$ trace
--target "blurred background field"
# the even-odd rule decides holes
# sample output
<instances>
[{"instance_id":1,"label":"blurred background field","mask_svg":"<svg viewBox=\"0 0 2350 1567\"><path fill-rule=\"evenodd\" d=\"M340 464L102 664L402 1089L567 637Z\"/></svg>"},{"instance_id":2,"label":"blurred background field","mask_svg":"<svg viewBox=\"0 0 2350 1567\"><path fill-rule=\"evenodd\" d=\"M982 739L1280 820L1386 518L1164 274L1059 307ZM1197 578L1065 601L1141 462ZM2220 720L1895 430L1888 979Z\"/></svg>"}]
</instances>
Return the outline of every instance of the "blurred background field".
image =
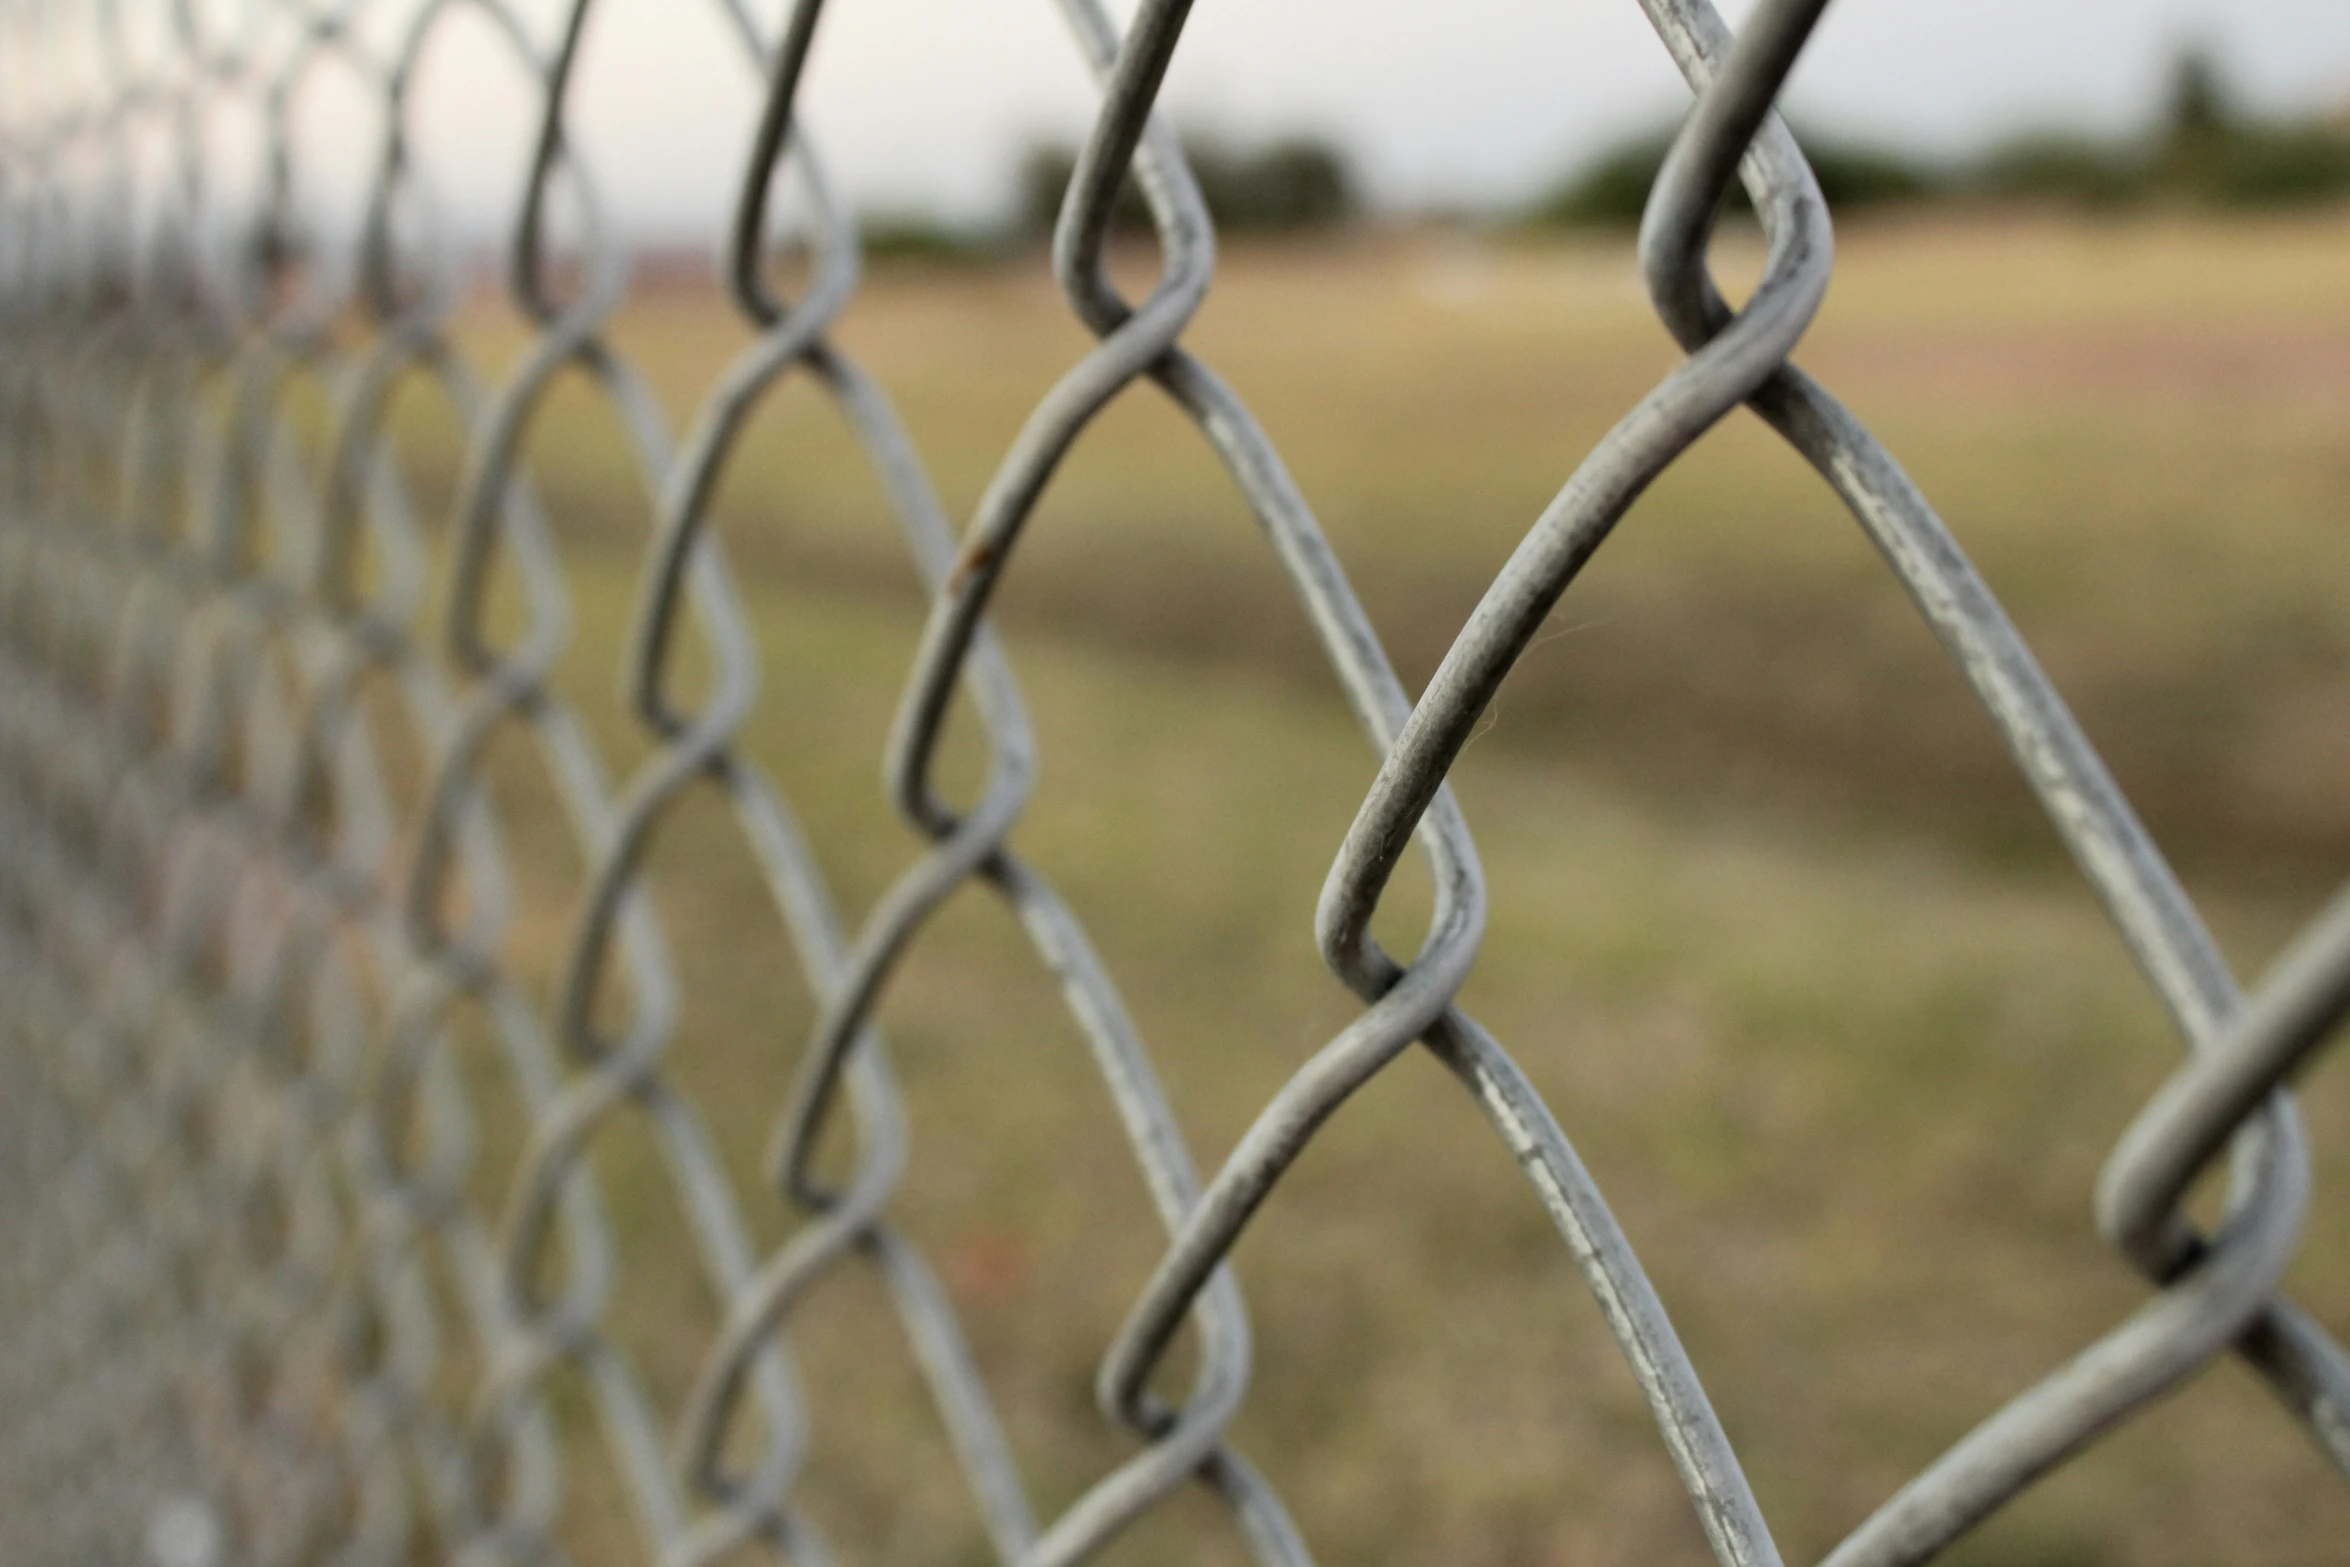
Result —
<instances>
[{"instance_id":1,"label":"blurred background field","mask_svg":"<svg viewBox=\"0 0 2350 1567\"><path fill-rule=\"evenodd\" d=\"M1518 1054L1608 1193L1694 1354L1792 1561L1810 1561L1962 1431L2147 1296L2092 1230L2088 1198L2103 1154L2177 1057L2173 1038L1960 681L1848 517L1761 425L1740 413L1665 477L1567 597L1455 776L1493 886L1492 929L1464 1002ZM1900 212L1845 227L1827 308L1798 354L1907 464L2000 593L2251 978L2350 865L2349 216L2001 210ZM1202 1167L1213 1167L1282 1079L1356 1011L1312 948L1313 899L1378 759L1349 719L1261 537L1193 431L1147 386L1126 394L1080 443L1023 539L997 614L1039 730L1043 779L1013 843L1067 894L1126 992ZM1594 1308L1510 1158L1440 1068L1408 1058L1338 1115L1239 1249L1259 1369L1234 1439L1278 1484L1325 1562L1642 1563L1704 1559L1691 1512ZM1438 227L1233 243L1188 342L1247 398L1285 454L1414 690L1521 533L1592 442L1675 360L1620 233L1488 234ZM913 1157L896 1209L962 1310L1041 1511L1059 1507L1132 1448L1092 1407L1091 1372L1162 1240L1076 1027L1004 907L967 889L914 947L881 1018L911 1101ZM919 853L875 777L923 607L879 486L824 400L789 380L759 417L716 512L763 645L763 694L745 742L799 809L852 926ZM1952 1559L1982 1567L2334 1563L2350 1533L2350 1498L2251 1377L2223 1364L2012 1507ZM789 1231L758 1158L813 1016L779 923L715 791L667 828L650 874L687 997L669 1063L712 1122L766 1243ZM892 391L957 519L1040 394L1088 347L1034 253L1003 263L877 261L836 338ZM827 1282L793 1328L817 1435L805 1498L850 1561L980 1562L985 1546L881 1289L866 1275ZM620 763L645 752L615 693L648 513L612 416L583 381L558 391L531 447L579 610L563 683ZM597 1146L625 1258L616 1332L673 1413L717 1323L647 1137L626 1127ZM653 273L612 330L681 423L748 333L708 286ZM2308 1084L2319 1195L2290 1288L2336 1332L2350 1331L2350 1093L2334 1060ZM579 874L519 743L498 778L529 892L513 955L543 985L559 965ZM1192 1497L1152 1517L1107 1559L1135 1563L1240 1559L1211 1505ZM585 1440L566 1504L586 1557L623 1519ZM487 301L461 327L484 364L507 363L525 333ZM517 1151L489 1113L481 1193L501 1200ZM1412 871L1381 930L1408 949L1425 899ZM1757 261L1737 234L1719 254L1731 278Z\"/></svg>"}]
</instances>

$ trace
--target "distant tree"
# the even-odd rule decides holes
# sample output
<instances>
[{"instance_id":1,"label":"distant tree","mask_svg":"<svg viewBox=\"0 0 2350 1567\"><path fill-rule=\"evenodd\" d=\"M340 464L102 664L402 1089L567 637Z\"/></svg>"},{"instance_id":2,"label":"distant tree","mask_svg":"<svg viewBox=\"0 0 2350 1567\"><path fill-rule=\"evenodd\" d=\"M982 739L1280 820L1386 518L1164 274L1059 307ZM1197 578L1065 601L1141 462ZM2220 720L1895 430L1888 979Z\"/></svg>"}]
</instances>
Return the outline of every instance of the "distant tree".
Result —
<instances>
[{"instance_id":1,"label":"distant tree","mask_svg":"<svg viewBox=\"0 0 2350 1567\"><path fill-rule=\"evenodd\" d=\"M1212 216L1220 227L1238 231L1290 231L1336 227L1354 215L1355 203L1352 179L1344 157L1327 142L1303 137L1287 139L1251 152L1204 140L1187 145L1187 155Z\"/></svg>"},{"instance_id":2,"label":"distant tree","mask_svg":"<svg viewBox=\"0 0 2350 1567\"><path fill-rule=\"evenodd\" d=\"M1537 205L1535 221L1561 227L1637 227L1672 140L1671 132L1652 133L1618 145ZM1889 150L1837 139L1803 136L1807 159L1831 208L1840 212L1914 202L1939 194L1947 181L1939 170ZM1728 211L1751 211L1743 187L1734 183L1724 202Z\"/></svg>"},{"instance_id":3,"label":"distant tree","mask_svg":"<svg viewBox=\"0 0 2350 1567\"><path fill-rule=\"evenodd\" d=\"M1990 197L2055 202L2095 209L2117 208L2141 199L2148 193L2143 155L2135 147L2114 144L2075 132L2051 131L2030 133L1998 144L1968 171L1962 182L1964 188Z\"/></svg>"},{"instance_id":4,"label":"distant tree","mask_svg":"<svg viewBox=\"0 0 2350 1567\"><path fill-rule=\"evenodd\" d=\"M1553 226L1635 228L1639 224L1652 187L1670 146L1671 133L1652 133L1617 145L1545 197L1532 214L1537 222Z\"/></svg>"},{"instance_id":5,"label":"distant tree","mask_svg":"<svg viewBox=\"0 0 2350 1567\"><path fill-rule=\"evenodd\" d=\"M1830 206L1839 211L1909 204L1941 194L1948 184L1945 172L1903 154L1859 143L1806 137L1803 141L1807 158Z\"/></svg>"},{"instance_id":6,"label":"distant tree","mask_svg":"<svg viewBox=\"0 0 2350 1567\"><path fill-rule=\"evenodd\" d=\"M1336 227L1352 219L1358 207L1352 170L1336 147L1313 137L1294 137L1255 149L1238 149L1206 137L1185 139L1185 157L1215 224L1225 232L1289 232ZM1075 152L1062 145L1039 145L1025 155L1018 176L1018 227L1030 237L1051 233L1075 167ZM1131 173L1122 186L1113 217L1114 227L1134 231L1149 227L1149 212Z\"/></svg>"},{"instance_id":7,"label":"distant tree","mask_svg":"<svg viewBox=\"0 0 2350 1567\"><path fill-rule=\"evenodd\" d=\"M1022 158L1017 179L1017 229L1023 236L1032 237L1050 236L1075 169L1076 151L1062 144L1039 144L1031 147ZM1130 175L1121 186L1113 217L1113 227L1123 230L1148 229L1150 215L1139 188Z\"/></svg>"},{"instance_id":8,"label":"distant tree","mask_svg":"<svg viewBox=\"0 0 2350 1567\"><path fill-rule=\"evenodd\" d=\"M2190 48L2175 61L2165 121L2144 176L2162 194L2210 206L2259 207L2306 204L2350 195L2350 133L2322 122L2258 123L2236 112L2217 65L2206 51Z\"/></svg>"},{"instance_id":9,"label":"distant tree","mask_svg":"<svg viewBox=\"0 0 2350 1567\"><path fill-rule=\"evenodd\" d=\"M952 226L928 214L906 211L888 211L864 215L859 227L863 256L875 262L936 265L980 263L995 259L998 249L997 237Z\"/></svg>"},{"instance_id":10,"label":"distant tree","mask_svg":"<svg viewBox=\"0 0 2350 1567\"><path fill-rule=\"evenodd\" d=\"M2225 136L2237 123L2215 58L2200 45L2183 49L2173 63L2166 124L2170 142L2209 142Z\"/></svg>"},{"instance_id":11,"label":"distant tree","mask_svg":"<svg viewBox=\"0 0 2350 1567\"><path fill-rule=\"evenodd\" d=\"M2169 91L2156 139L2143 173L2154 190L2177 196L2208 200L2225 181L2224 169L2239 133L2215 59L2199 46L2183 49L2172 64Z\"/></svg>"},{"instance_id":12,"label":"distant tree","mask_svg":"<svg viewBox=\"0 0 2350 1567\"><path fill-rule=\"evenodd\" d=\"M2231 139L2200 194L2215 204L2236 207L2276 207L2314 204L2350 196L2350 134L2331 126L2310 125L2254 131Z\"/></svg>"}]
</instances>

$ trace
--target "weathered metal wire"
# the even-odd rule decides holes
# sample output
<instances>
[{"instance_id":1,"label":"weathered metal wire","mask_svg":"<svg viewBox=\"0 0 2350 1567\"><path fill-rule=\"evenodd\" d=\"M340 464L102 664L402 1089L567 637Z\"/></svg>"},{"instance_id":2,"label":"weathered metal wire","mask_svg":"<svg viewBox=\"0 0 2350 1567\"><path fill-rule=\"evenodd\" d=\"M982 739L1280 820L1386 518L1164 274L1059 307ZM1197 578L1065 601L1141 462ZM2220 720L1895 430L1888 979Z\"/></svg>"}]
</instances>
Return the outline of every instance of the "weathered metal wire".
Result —
<instances>
[{"instance_id":1,"label":"weathered metal wire","mask_svg":"<svg viewBox=\"0 0 2350 1567\"><path fill-rule=\"evenodd\" d=\"M2060 1462L2232 1347L2350 1475L2350 1359L2276 1290L2307 1206L2308 1158L2286 1086L2350 1011L2350 892L2337 899L2249 996L1997 602L1894 459L1792 360L1833 266L1827 204L1773 106L1826 0L1764 0L1735 39L1703 0L1642 0L1696 98L1651 196L1640 252L1652 303L1689 355L1594 448L1540 515L1414 703L1279 455L1236 395L1182 343L1215 272L1208 210L1156 105L1189 0L1145 0L1122 32L1094 0L1061 0L1102 96L1054 233L1054 275L1096 344L1036 406L958 539L888 398L827 336L858 284L857 240L796 118L822 0L798 0L772 33L734 0L716 11L766 94L731 223L725 278L752 337L677 439L643 377L607 336L626 260L566 127L590 0L570 0L550 33L509 0L129 0L91 8L17 3L0 15L12 94L0 113L0 791L0 1228L0 1545L11 1562L555 1562L567 1455L550 1406L559 1379L583 1389L648 1563L711 1563L752 1544L807 1565L830 1554L797 1502L808 1446L791 1319L841 1269L869 1267L888 1295L997 1557L1035 1567L1084 1561L1190 1480L1205 1485L1264 1563L1311 1560L1279 1497L1224 1437L1250 1386L1251 1330L1228 1257L1289 1166L1353 1093L1418 1041L1455 1073L1537 1189L1637 1378L1719 1561L1778 1563L1770 1530L1658 1296L1556 1118L1500 1045L1454 1003L1484 933L1484 880L1447 776L1511 667L1638 494L1741 402L1763 416L1842 498L1974 687L2191 1052L2115 1149L2098 1192L2103 1233L2154 1288L2142 1309L1975 1428L1829 1553L1834 1567L1927 1562ZM1070 906L1008 846L1036 777L1036 740L986 614L1055 471L1112 398L1147 378L1189 418L1253 512L1382 764L1322 892L1320 950L1364 1009L1276 1093L1218 1170L1203 1180L1116 986ZM1169 1238L1166 1253L1100 1362L1099 1402L1138 1445L1056 1517L1040 1521L950 1302L889 1212L911 1150L876 1012L935 911L973 882L1003 898L1085 1037ZM795 375L832 401L871 463L931 604L883 766L919 852L857 930L845 930L786 800L736 742L757 701L758 652L709 509L752 415ZM773 1142L774 1194L742 1194L665 1061L681 996L644 878L662 825L694 790L716 790L765 882L819 1011ZM465 15L487 24L533 95L536 145L505 260L530 349L501 384L483 383L450 331L459 292L413 164L414 80L438 33ZM622 684L645 759L619 783L553 679L570 630L563 564L532 481L529 438L564 379L585 382L618 417L651 526ZM667 1418L605 1318L623 1269L589 1154L624 1117L642 1118L723 1322L681 1407ZM586 883L551 999L512 958L514 884L492 751L520 745L549 779ZM340 250L305 206L292 104L333 71L383 111L364 217ZM443 398L469 441L445 530L418 507L391 414L405 386ZM494 1215L476 1194L482 1097L452 1041L477 1032L526 1123L512 1190ZM1770 242L1762 283L1734 310L1705 270L1714 217L1731 178L1743 180ZM1139 303L1120 294L1103 261L1115 203L1130 174L1152 213L1162 271ZM1369 934L1393 872L1416 840L1436 891L1419 952L1399 959ZM774 291L771 192L787 163L810 195L804 296ZM263 124L254 195L224 188L203 148L210 118L234 111ZM969 805L950 803L935 768L958 694L978 721L988 771ZM2225 1147L2231 1188L2221 1224L2200 1234L2180 1203ZM1197 1329L1193 1386L1172 1404L1154 1381L1184 1324ZM772 1255L754 1253L745 1202L782 1202L795 1225ZM854 1153L837 1187L816 1177L816 1149L843 1114ZM673 671L689 627L712 674L689 699ZM585 234L559 245L549 211L563 191ZM323 441L303 438L306 399L331 408ZM519 632L492 612L501 580L519 597ZM430 758L412 785L386 757Z\"/></svg>"}]
</instances>

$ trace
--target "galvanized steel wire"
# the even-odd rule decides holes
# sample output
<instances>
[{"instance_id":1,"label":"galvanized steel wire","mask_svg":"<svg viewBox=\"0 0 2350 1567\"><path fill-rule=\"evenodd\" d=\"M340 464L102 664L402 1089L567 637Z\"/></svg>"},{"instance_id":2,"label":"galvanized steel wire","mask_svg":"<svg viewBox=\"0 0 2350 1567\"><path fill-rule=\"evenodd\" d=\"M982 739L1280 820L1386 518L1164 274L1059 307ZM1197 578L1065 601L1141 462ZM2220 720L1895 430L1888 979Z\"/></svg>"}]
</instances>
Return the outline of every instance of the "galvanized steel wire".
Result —
<instances>
[{"instance_id":1,"label":"galvanized steel wire","mask_svg":"<svg viewBox=\"0 0 2350 1567\"><path fill-rule=\"evenodd\" d=\"M857 238L794 117L823 5L799 0L774 30L732 0L710 0L767 91L725 253L728 294L753 336L679 435L609 332L626 260L565 125L588 0L545 29L506 0L128 0L7 7L0 214L0 930L5 1278L0 1297L0 1541L10 1562L555 1562L566 1453L549 1387L576 1374L638 1534L628 1559L681 1567L757 1546L804 1565L830 1559L796 1497L809 1443L790 1330L801 1304L840 1269L869 1269L887 1291L997 1557L1035 1567L1084 1561L1183 1485L1207 1487L1264 1563L1312 1559L1278 1495L1225 1435L1251 1384L1251 1331L1229 1254L1318 1127L1415 1042L1447 1064L1527 1174L1623 1349L1720 1562L1778 1563L1770 1530L1663 1306L1560 1123L1499 1043L1456 1005L1486 920L1477 848L1445 780L1513 663L1639 493L1736 406L1754 408L1840 497L1966 675L2189 1050L2112 1155L2097 1197L2103 1233L2149 1284L2145 1306L1960 1439L1829 1554L1834 1567L1928 1562L2039 1477L2224 1352L2257 1370L2335 1468L2350 1475L2350 1360L2276 1285L2300 1239L2309 1161L2286 1084L2350 1009L2350 894L2338 899L2249 994L1984 582L1887 450L1792 359L1827 285L1834 247L1821 191L1773 106L1826 0L1764 0L1735 38L1704 0L1642 0L1695 100L1651 197L1639 252L1650 299L1688 356L1581 460L1412 700L1299 489L1241 399L1182 342L1215 272L1208 210L1155 101L1188 17L1187 0L1146 0L1122 30L1094 0L1060 0L1101 96L1053 235L1052 270L1095 345L1036 406L959 533L887 397L826 335L858 286ZM1076 914L1008 842L1035 782L1038 746L987 613L1053 474L1108 402L1147 379L1189 418L1255 516L1381 764L1324 887L1315 935L1360 1010L1272 1099L1219 1168L1200 1173L1116 986ZM1164 1256L1099 1364L1098 1399L1135 1445L1059 1516L1039 1519L948 1298L889 1212L911 1149L876 1011L935 911L974 883L1005 900L1085 1037L1168 1236ZM746 423L787 377L837 406L889 499L930 603L883 767L911 840L902 874L857 928L844 927L787 801L736 742L756 703L760 655L709 510ZM645 879L659 829L691 789L723 795L820 1004L773 1145L773 1190L739 1190L666 1063L681 996ZM414 171L411 82L439 29L487 23L530 90L537 148L504 261L530 349L502 381L484 382L452 334L461 287ZM585 376L616 415L653 529L623 681L645 759L618 779L553 682L571 608L527 448L557 382ZM724 1321L683 1408L664 1414L605 1322L621 1256L587 1154L622 1115L643 1118ZM537 756L588 875L558 984L544 997L503 956L515 889L487 758L515 744ZM363 214L338 253L303 206L292 102L322 72L357 82L382 112ZM416 380L460 412L468 445L445 528L422 513L390 410ZM511 1200L490 1213L470 1193L484 1111L451 1042L462 1029L489 1049L528 1125ZM1734 309L1706 271L1715 213L1740 179L1769 239L1762 282ZM1104 264L1114 205L1130 174L1147 200L1162 264L1147 296L1126 298ZM1393 955L1369 934L1393 873L1416 842L1436 891L1418 952ZM771 195L786 164L810 194L804 289L776 293ZM252 190L225 189L202 148L206 118L233 109L263 126ZM968 805L938 781L941 734L959 697L978 718L988 768ZM2226 1216L2206 1235L2180 1203L2224 1152ZM756 1254L748 1205L782 1203L796 1221L780 1250ZM1153 1390L1186 1323L1197 1363L1179 1403ZM329 389L323 460L297 439L306 387ZM430 758L406 821L389 750ZM827 1133L854 1147L845 1180L815 1173ZM519 592L519 633L492 612L496 579ZM708 678L679 679L689 631ZM557 243L559 201L584 232Z\"/></svg>"}]
</instances>

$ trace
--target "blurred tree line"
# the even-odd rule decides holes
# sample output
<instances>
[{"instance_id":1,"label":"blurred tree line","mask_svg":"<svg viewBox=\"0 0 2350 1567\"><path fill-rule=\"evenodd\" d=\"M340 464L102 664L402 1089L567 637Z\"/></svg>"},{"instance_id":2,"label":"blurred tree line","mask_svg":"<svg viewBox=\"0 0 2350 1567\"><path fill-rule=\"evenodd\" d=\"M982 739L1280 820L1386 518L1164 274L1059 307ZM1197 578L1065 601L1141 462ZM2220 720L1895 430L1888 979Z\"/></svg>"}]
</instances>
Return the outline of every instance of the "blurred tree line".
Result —
<instances>
[{"instance_id":1,"label":"blurred tree line","mask_svg":"<svg viewBox=\"0 0 2350 1567\"><path fill-rule=\"evenodd\" d=\"M1186 160L1219 232L1288 233L1339 227L1358 215L1357 189L1349 163L1336 147L1316 137L1291 137L1254 149L1239 148L1213 138L1187 135L1183 142ZM1040 145L1029 150L1019 170L1016 227L1023 238L1041 238L1051 234L1075 166L1075 150L1063 145ZM1112 220L1120 230L1148 229L1150 217L1137 182L1129 175L1122 187Z\"/></svg>"},{"instance_id":2,"label":"blurred tree line","mask_svg":"<svg viewBox=\"0 0 2350 1567\"><path fill-rule=\"evenodd\" d=\"M2159 204L2213 208L2281 207L2350 199L2350 109L2330 119L2282 121L2251 116L2234 100L2210 54L2189 49L2174 64L2163 111L2150 133L2109 139L2069 130L2032 133L2009 140L1968 161L1939 162L1832 136L1798 133L1826 196L1839 213L1950 201L2037 201L2096 211ZM1297 135L1250 148L1196 133L1183 137L1184 152L1217 228L1225 234L1297 234L1340 228L1362 215L1360 188L1347 156L1327 139ZM872 218L866 224L867 251L879 257L984 259L1050 237L1073 172L1076 150L1067 144L1038 144L1020 160L1010 221L988 234L952 229L919 215ZM1631 140L1608 152L1517 216L1537 227L1636 227L1672 136L1669 127ZM1113 224L1122 231L1147 231L1148 211L1131 173L1121 189ZM1745 195L1734 187L1728 205L1744 211Z\"/></svg>"},{"instance_id":3,"label":"blurred tree line","mask_svg":"<svg viewBox=\"0 0 2350 1567\"><path fill-rule=\"evenodd\" d=\"M2252 208L2313 204L2350 197L2350 118L2285 122L2259 120L2239 111L2209 54L2190 49L2175 64L2164 113L2153 134L2112 140L2074 132L2035 133L2016 138L1967 163L1943 164L1829 137L1798 134L1830 205L1839 212L1956 199L2039 200L2098 210L2163 203L2220 208ZM1531 218L1543 226L1636 227L1671 138L1667 130L1626 142L1537 203ZM1731 204L1744 210L1743 192L1733 192Z\"/></svg>"},{"instance_id":4,"label":"blurred tree line","mask_svg":"<svg viewBox=\"0 0 2350 1567\"><path fill-rule=\"evenodd\" d=\"M1334 144L1313 136L1293 136L1255 147L1240 147L1209 135L1185 135L1184 154L1218 231L1225 234L1300 233L1341 228L1360 216L1359 189L1350 162ZM921 213L868 214L862 225L866 254L885 260L986 262L1019 247L1049 240L1074 169L1077 152L1068 144L1046 143L1030 147L1019 165L1010 221L987 232L953 228ZM1149 213L1136 180L1128 174L1114 208L1113 227L1122 232L1148 232Z\"/></svg>"}]
</instances>

